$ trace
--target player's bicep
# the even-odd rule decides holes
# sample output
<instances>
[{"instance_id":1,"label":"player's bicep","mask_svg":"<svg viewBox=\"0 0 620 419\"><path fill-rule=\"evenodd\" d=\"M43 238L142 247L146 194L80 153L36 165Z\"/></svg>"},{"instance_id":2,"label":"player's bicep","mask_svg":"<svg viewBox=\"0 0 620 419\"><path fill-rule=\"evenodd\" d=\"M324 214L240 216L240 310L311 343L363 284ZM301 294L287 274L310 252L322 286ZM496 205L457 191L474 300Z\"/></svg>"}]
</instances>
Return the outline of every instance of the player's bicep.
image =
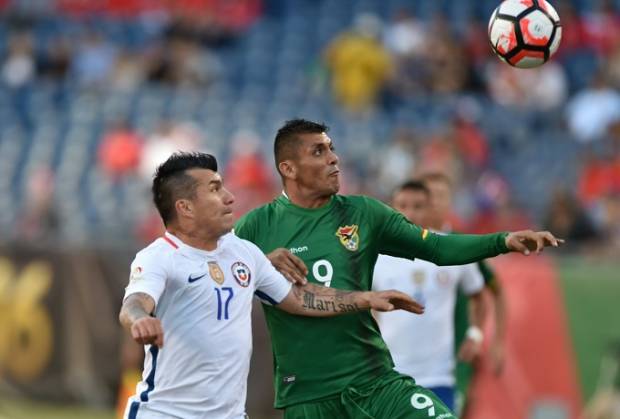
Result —
<instances>
[{"instance_id":1,"label":"player's bicep","mask_svg":"<svg viewBox=\"0 0 620 419\"><path fill-rule=\"evenodd\" d=\"M255 296L260 299L263 303L270 305L276 305L281 303L287 296L291 290L292 285L281 273L277 271L266 256L256 247L254 253L257 271L255 286Z\"/></svg>"},{"instance_id":2,"label":"player's bicep","mask_svg":"<svg viewBox=\"0 0 620 419\"><path fill-rule=\"evenodd\" d=\"M159 299L163 293L166 285L167 275L162 261L152 257L138 256L131 265L131 271L128 285L125 290L124 300L135 294L141 293L150 296L154 303L154 307L158 303Z\"/></svg>"}]
</instances>

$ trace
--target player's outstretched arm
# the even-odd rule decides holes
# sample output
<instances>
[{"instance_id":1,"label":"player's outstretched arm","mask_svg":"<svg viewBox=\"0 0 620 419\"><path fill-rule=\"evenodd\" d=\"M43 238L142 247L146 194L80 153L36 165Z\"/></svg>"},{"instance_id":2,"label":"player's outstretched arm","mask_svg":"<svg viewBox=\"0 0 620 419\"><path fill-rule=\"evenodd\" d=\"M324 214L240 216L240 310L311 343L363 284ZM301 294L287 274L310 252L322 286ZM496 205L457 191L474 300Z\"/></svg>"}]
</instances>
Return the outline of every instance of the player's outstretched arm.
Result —
<instances>
[{"instance_id":1,"label":"player's outstretched arm","mask_svg":"<svg viewBox=\"0 0 620 419\"><path fill-rule=\"evenodd\" d=\"M292 314L320 317L325 317L372 309L383 312L401 309L417 314L423 314L424 307L407 295L401 292L393 290L383 291L348 291L330 288L308 283L302 286L294 285L289 293L277 307Z\"/></svg>"},{"instance_id":2,"label":"player's outstretched arm","mask_svg":"<svg viewBox=\"0 0 620 419\"><path fill-rule=\"evenodd\" d=\"M123 303L119 316L120 323L131 333L132 337L137 343L145 345L148 344L154 344L159 347L163 347L163 331L160 320L150 316L155 307L155 302L152 297L145 293L136 293L128 296Z\"/></svg>"},{"instance_id":3,"label":"player's outstretched arm","mask_svg":"<svg viewBox=\"0 0 620 419\"><path fill-rule=\"evenodd\" d=\"M548 246L557 247L565 242L555 237L549 232L535 232L531 230L516 231L517 232L476 235L467 234L427 235L431 238L422 247L421 252L415 253L415 256L441 266L466 264L509 252L518 252L528 255L533 251L537 253L541 252L543 248Z\"/></svg>"}]
</instances>

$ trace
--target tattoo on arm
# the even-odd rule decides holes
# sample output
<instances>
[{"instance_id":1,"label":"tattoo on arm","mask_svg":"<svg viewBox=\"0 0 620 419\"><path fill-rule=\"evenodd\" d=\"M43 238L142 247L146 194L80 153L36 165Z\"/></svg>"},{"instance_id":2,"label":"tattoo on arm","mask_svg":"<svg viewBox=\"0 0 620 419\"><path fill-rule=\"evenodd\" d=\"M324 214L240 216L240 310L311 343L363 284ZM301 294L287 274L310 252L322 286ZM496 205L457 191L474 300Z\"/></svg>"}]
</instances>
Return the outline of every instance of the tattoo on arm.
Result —
<instances>
[{"instance_id":1,"label":"tattoo on arm","mask_svg":"<svg viewBox=\"0 0 620 419\"><path fill-rule=\"evenodd\" d=\"M302 300L302 306L305 311L314 311L330 313L343 313L354 312L364 310L360 308L358 298L361 293L353 291L346 291L323 287L319 287L312 284L308 284L303 287L296 287L295 292L297 298Z\"/></svg>"},{"instance_id":2,"label":"tattoo on arm","mask_svg":"<svg viewBox=\"0 0 620 419\"><path fill-rule=\"evenodd\" d=\"M127 297L122 306L119 316L120 322L126 327L130 327L132 323L141 318L150 316L154 308L155 303L152 297L145 293L135 293Z\"/></svg>"}]
</instances>

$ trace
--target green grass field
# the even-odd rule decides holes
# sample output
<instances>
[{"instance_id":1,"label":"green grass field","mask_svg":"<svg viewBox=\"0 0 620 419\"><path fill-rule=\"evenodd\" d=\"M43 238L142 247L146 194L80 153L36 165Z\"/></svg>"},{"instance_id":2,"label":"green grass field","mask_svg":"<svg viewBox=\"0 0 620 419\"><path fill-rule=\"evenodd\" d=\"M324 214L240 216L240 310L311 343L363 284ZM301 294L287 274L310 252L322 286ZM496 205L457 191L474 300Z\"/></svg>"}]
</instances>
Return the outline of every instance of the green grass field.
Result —
<instances>
[{"instance_id":1,"label":"green grass field","mask_svg":"<svg viewBox=\"0 0 620 419\"><path fill-rule=\"evenodd\" d=\"M558 260L558 267L565 299L570 333L573 340L573 344L584 401L588 401L595 391L600 369L601 359L612 342L620 342L620 263L618 262L567 258Z\"/></svg>"}]
</instances>

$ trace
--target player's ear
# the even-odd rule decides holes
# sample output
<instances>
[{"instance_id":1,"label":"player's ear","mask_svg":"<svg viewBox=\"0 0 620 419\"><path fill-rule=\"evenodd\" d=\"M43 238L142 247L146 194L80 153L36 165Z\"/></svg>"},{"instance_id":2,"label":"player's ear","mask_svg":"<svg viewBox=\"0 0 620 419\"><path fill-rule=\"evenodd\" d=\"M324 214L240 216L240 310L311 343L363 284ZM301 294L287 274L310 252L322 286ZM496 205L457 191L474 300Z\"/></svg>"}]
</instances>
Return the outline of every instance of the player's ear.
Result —
<instances>
[{"instance_id":1,"label":"player's ear","mask_svg":"<svg viewBox=\"0 0 620 419\"><path fill-rule=\"evenodd\" d=\"M193 208L191 201L184 199L180 199L175 202L175 208L178 215L186 217L193 218L194 215Z\"/></svg>"},{"instance_id":2,"label":"player's ear","mask_svg":"<svg viewBox=\"0 0 620 419\"><path fill-rule=\"evenodd\" d=\"M297 172L296 167L291 160L282 160L278 165L279 170L282 176L289 179L295 179L296 177Z\"/></svg>"}]
</instances>

